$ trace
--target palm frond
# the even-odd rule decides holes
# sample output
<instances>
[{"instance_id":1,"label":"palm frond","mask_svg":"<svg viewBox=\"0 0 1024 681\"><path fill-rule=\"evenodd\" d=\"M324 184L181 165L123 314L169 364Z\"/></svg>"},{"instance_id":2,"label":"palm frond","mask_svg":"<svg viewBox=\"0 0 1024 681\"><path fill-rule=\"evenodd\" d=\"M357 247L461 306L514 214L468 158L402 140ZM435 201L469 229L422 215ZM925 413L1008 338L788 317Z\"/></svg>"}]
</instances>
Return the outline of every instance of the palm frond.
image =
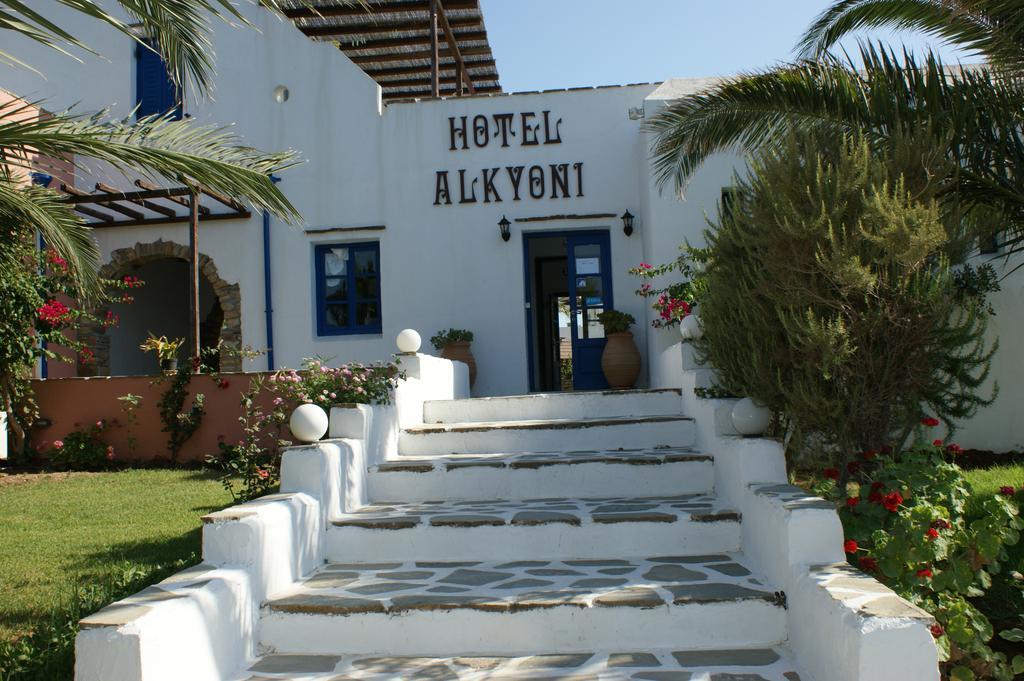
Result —
<instances>
[{"instance_id":1,"label":"palm frond","mask_svg":"<svg viewBox=\"0 0 1024 681\"><path fill-rule=\"evenodd\" d=\"M25 104L11 101L0 106L0 147L7 153L9 165L28 168L28 158L34 154L58 158L89 159L104 162L127 174L139 174L158 181L164 178L183 184L202 185L271 212L284 221L293 223L300 218L295 208L269 178L271 174L284 170L297 162L294 152L265 153L243 144L225 127L197 125L189 121L176 121L155 116L142 119L135 123L128 121L105 121L106 111L85 118L66 112L49 117L20 120L8 113Z\"/></svg>"},{"instance_id":2,"label":"palm frond","mask_svg":"<svg viewBox=\"0 0 1024 681\"><path fill-rule=\"evenodd\" d=\"M859 30L883 28L918 31L936 37L949 44L982 56L993 65L1018 71L1024 66L1024 5L1018 0L838 0L820 15L802 37L797 49L804 58L814 58L824 54L846 36Z\"/></svg>"},{"instance_id":3,"label":"palm frond","mask_svg":"<svg viewBox=\"0 0 1024 681\"><path fill-rule=\"evenodd\" d=\"M70 205L60 200L59 193L34 185L19 187L5 178L0 180L0 224L17 225L31 225L38 229L48 246L68 262L69 273L74 277L83 302L90 303L99 294L98 273L100 262L100 253L91 229L76 216Z\"/></svg>"},{"instance_id":4,"label":"palm frond","mask_svg":"<svg viewBox=\"0 0 1024 681\"><path fill-rule=\"evenodd\" d=\"M57 0L62 5L104 23L149 49L148 39L154 39L160 54L168 65L168 73L178 86L185 86L198 97L206 95L212 86L215 56L212 42L213 22L217 20L247 24L247 20L231 0L118 0L118 4L131 18L126 22L107 11L99 0ZM51 48L70 54L70 49L75 48L95 53L96 46L87 45L22 0L0 0L0 29L13 31ZM272 11L280 10L279 0L251 0ZM21 64L19 60L6 52L0 50L0 61Z\"/></svg>"}]
</instances>

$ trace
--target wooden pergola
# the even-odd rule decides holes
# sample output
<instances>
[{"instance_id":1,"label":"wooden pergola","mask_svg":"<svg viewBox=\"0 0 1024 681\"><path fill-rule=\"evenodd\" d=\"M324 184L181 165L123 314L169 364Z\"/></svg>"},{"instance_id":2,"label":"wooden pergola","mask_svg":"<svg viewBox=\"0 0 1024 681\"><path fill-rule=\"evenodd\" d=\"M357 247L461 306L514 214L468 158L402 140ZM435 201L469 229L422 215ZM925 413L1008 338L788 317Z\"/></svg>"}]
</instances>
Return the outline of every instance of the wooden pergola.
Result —
<instances>
[{"instance_id":1,"label":"wooden pergola","mask_svg":"<svg viewBox=\"0 0 1024 681\"><path fill-rule=\"evenodd\" d=\"M350 59L381 85L385 102L404 99L501 92L498 74L478 0L313 0L286 0L285 14L308 36L314 39L334 42Z\"/></svg>"},{"instance_id":2,"label":"wooden pergola","mask_svg":"<svg viewBox=\"0 0 1024 681\"><path fill-rule=\"evenodd\" d=\"M93 228L105 228L180 223L189 224L189 292L191 340L190 351L193 357L200 357L200 331L198 230L200 221L244 219L251 217L251 213L244 205L229 197L203 186L161 187L144 180L135 180L135 190L123 191L105 183L96 183L94 191L88 192L67 184L61 184L60 189L65 195L63 201L74 206L75 211L91 219L85 223Z\"/></svg>"}]
</instances>

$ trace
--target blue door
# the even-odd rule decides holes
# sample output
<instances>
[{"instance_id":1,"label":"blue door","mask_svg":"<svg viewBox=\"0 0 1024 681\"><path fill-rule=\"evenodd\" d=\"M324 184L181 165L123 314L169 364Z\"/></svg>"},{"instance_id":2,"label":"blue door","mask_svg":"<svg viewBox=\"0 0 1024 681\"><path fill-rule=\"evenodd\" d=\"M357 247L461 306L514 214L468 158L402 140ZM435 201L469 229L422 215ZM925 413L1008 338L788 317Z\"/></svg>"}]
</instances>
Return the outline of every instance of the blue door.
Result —
<instances>
[{"instance_id":1,"label":"blue door","mask_svg":"<svg viewBox=\"0 0 1024 681\"><path fill-rule=\"evenodd\" d=\"M573 379L573 390L591 390L604 389L608 387L601 368L601 358L606 342L604 331L598 317L603 311L613 309L609 236L606 232L567 235L566 242L568 267Z\"/></svg>"}]
</instances>

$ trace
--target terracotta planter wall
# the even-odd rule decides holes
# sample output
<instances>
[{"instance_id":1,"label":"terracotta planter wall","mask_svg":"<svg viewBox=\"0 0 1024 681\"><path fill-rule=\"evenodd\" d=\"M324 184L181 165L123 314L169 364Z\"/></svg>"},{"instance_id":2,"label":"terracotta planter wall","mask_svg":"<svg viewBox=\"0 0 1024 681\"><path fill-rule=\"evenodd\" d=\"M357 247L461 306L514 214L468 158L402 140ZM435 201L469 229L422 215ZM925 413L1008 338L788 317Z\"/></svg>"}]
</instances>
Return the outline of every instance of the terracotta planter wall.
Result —
<instances>
[{"instance_id":1,"label":"terracotta planter wall","mask_svg":"<svg viewBox=\"0 0 1024 681\"><path fill-rule=\"evenodd\" d=\"M627 331L607 334L607 342L601 360L602 369L610 388L621 389L632 388L635 384L640 372L641 364L640 354L635 345L632 332Z\"/></svg>"},{"instance_id":2,"label":"terracotta planter wall","mask_svg":"<svg viewBox=\"0 0 1024 681\"><path fill-rule=\"evenodd\" d=\"M469 378L471 388L475 381L477 370L475 359L470 348L472 342L466 341L458 341L445 346L441 351L440 356L445 359L464 362L469 368Z\"/></svg>"}]
</instances>

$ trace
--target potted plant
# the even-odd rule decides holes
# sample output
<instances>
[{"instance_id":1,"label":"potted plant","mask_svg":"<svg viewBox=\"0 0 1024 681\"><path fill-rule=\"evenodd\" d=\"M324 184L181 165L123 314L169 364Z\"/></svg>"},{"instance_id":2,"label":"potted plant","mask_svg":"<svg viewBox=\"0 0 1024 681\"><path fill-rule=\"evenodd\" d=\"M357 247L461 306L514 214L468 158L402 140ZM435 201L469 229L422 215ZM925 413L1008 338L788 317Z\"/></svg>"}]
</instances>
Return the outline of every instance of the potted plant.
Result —
<instances>
[{"instance_id":1,"label":"potted plant","mask_svg":"<svg viewBox=\"0 0 1024 681\"><path fill-rule=\"evenodd\" d=\"M440 351L440 356L451 361L461 361L469 366L469 378L471 388L475 381L477 370L475 359L470 348L474 335L471 331L452 328L444 331L440 331L430 339L433 346Z\"/></svg>"},{"instance_id":2,"label":"potted plant","mask_svg":"<svg viewBox=\"0 0 1024 681\"><path fill-rule=\"evenodd\" d=\"M180 338L173 340L168 340L166 336L155 337L151 332L146 341L140 345L140 349L146 352L155 352L158 358L161 371L169 372L173 372L177 370L178 359L177 355L179 348L184 344L184 339Z\"/></svg>"},{"instance_id":3,"label":"potted plant","mask_svg":"<svg viewBox=\"0 0 1024 681\"><path fill-rule=\"evenodd\" d=\"M640 371L640 355L635 345L630 327L635 323L634 316L615 310L609 310L600 314L598 318L604 328L607 340L601 359L602 370L610 387L617 389L628 389L634 386Z\"/></svg>"}]
</instances>

